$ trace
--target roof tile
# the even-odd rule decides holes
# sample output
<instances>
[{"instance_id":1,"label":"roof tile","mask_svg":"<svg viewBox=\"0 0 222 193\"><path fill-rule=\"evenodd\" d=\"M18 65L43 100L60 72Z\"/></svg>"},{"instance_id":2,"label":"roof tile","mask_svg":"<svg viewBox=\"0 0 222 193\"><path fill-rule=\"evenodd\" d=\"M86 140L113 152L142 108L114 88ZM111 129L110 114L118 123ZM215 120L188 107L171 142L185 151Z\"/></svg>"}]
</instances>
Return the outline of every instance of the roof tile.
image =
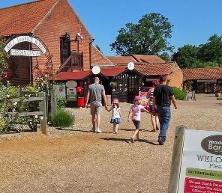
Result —
<instances>
[{"instance_id":1,"label":"roof tile","mask_svg":"<svg viewBox=\"0 0 222 193\"><path fill-rule=\"evenodd\" d=\"M28 33L32 32L32 31L44 17L49 11L52 7L57 1L58 0L38 0L40 1L36 1L24 4L9 7L0 9L0 16L1 20L0 21L0 36L9 36L13 34L21 34Z\"/></svg>"},{"instance_id":2,"label":"roof tile","mask_svg":"<svg viewBox=\"0 0 222 193\"><path fill-rule=\"evenodd\" d=\"M91 74L91 71L87 70L89 71L82 71L66 72L61 72L57 74L54 78L54 80L60 81L71 80L81 80L85 78Z\"/></svg>"},{"instance_id":3,"label":"roof tile","mask_svg":"<svg viewBox=\"0 0 222 193\"><path fill-rule=\"evenodd\" d=\"M187 69L183 69L184 80L199 80L216 79L222 79L222 67L217 67L219 68L197 68Z\"/></svg>"}]
</instances>

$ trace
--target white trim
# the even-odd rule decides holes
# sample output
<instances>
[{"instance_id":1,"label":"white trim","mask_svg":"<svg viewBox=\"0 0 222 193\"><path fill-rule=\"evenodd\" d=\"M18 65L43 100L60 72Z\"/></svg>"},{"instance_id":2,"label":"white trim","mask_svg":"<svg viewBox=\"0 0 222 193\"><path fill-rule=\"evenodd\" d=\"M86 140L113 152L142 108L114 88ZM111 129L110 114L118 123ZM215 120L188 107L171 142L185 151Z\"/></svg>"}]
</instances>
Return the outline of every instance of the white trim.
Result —
<instances>
[{"instance_id":1,"label":"white trim","mask_svg":"<svg viewBox=\"0 0 222 193\"><path fill-rule=\"evenodd\" d=\"M46 53L46 48L44 46L37 38L29 36L20 36L18 37L17 37L13 39L9 42L7 44L4 49L7 52L9 52L9 50L13 49L11 48L18 44L24 42L29 42L36 45L41 51L43 54Z\"/></svg>"},{"instance_id":2,"label":"white trim","mask_svg":"<svg viewBox=\"0 0 222 193\"><path fill-rule=\"evenodd\" d=\"M113 64L93 64L90 66L94 66L107 67L105 66L110 67L115 67L117 65Z\"/></svg>"},{"instance_id":3,"label":"white trim","mask_svg":"<svg viewBox=\"0 0 222 193\"><path fill-rule=\"evenodd\" d=\"M10 55L13 56L33 56L33 57L37 56L41 56L42 55L41 51L37 51L27 50L11 49L10 51Z\"/></svg>"}]
</instances>

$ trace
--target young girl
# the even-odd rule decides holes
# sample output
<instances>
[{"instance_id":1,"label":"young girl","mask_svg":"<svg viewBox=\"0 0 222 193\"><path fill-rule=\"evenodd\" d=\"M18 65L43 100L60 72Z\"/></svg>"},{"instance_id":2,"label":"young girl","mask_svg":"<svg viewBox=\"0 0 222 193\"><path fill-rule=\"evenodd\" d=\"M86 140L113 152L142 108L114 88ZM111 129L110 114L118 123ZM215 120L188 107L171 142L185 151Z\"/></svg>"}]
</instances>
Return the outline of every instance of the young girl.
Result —
<instances>
[{"instance_id":1,"label":"young girl","mask_svg":"<svg viewBox=\"0 0 222 193\"><path fill-rule=\"evenodd\" d=\"M141 96L140 98L140 96L136 96L134 99L134 103L135 104L131 105L128 117L128 121L132 120L135 127L135 131L132 137L131 138L131 142L134 143L135 139L136 137L138 141L139 139L140 124L141 118L141 111L143 111L149 113L149 111L145 109L146 108L142 105L140 105Z\"/></svg>"},{"instance_id":2,"label":"young girl","mask_svg":"<svg viewBox=\"0 0 222 193\"><path fill-rule=\"evenodd\" d=\"M152 86L149 90L147 94L148 103L149 105L149 109L151 116L151 121L153 129L152 128L151 132L157 132L155 131L159 130L160 125L159 123L159 119L157 113L157 108L155 102L155 98L153 94L154 92L155 87L158 85L158 81L153 81L152 84Z\"/></svg>"},{"instance_id":3,"label":"young girl","mask_svg":"<svg viewBox=\"0 0 222 193\"><path fill-rule=\"evenodd\" d=\"M118 133L118 129L120 121L121 116L120 113L119 100L117 99L113 99L112 106L110 109L108 109L109 112L112 111L112 115L110 123L114 124L113 125L113 133L116 134Z\"/></svg>"}]
</instances>

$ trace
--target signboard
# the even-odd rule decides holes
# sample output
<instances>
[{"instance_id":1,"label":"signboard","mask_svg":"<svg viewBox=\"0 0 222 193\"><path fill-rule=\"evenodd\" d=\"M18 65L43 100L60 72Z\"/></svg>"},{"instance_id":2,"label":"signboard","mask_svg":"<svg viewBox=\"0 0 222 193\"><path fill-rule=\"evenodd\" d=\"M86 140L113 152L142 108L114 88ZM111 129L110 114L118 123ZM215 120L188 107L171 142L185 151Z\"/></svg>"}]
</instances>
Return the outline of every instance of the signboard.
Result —
<instances>
[{"instance_id":1,"label":"signboard","mask_svg":"<svg viewBox=\"0 0 222 193\"><path fill-rule=\"evenodd\" d=\"M77 101L77 97L76 88L67 88L67 101Z\"/></svg>"},{"instance_id":2,"label":"signboard","mask_svg":"<svg viewBox=\"0 0 222 193\"><path fill-rule=\"evenodd\" d=\"M66 86L69 88L76 88L77 86L77 82L72 80L66 82Z\"/></svg>"},{"instance_id":3,"label":"signboard","mask_svg":"<svg viewBox=\"0 0 222 193\"><path fill-rule=\"evenodd\" d=\"M4 49L7 53L8 52L10 51L10 55L17 56L39 56L46 53L46 49L44 45L36 38L31 36L20 36L15 38L14 38L7 43ZM37 46L40 50L38 51L28 50L24 50L12 49L14 46L23 42L29 42Z\"/></svg>"},{"instance_id":4,"label":"signboard","mask_svg":"<svg viewBox=\"0 0 222 193\"><path fill-rule=\"evenodd\" d=\"M222 132L198 130L184 129L183 135L174 140L180 140L179 144L182 144L178 150L178 144L174 143L177 147L174 148L171 171L171 176L169 189L169 193L222 193ZM172 175L176 171L179 173L176 175ZM179 160L178 162L175 160Z\"/></svg>"},{"instance_id":5,"label":"signboard","mask_svg":"<svg viewBox=\"0 0 222 193\"><path fill-rule=\"evenodd\" d=\"M61 83L59 84L54 84L53 87L55 94L56 97L59 97L66 98L66 90L65 83Z\"/></svg>"}]
</instances>

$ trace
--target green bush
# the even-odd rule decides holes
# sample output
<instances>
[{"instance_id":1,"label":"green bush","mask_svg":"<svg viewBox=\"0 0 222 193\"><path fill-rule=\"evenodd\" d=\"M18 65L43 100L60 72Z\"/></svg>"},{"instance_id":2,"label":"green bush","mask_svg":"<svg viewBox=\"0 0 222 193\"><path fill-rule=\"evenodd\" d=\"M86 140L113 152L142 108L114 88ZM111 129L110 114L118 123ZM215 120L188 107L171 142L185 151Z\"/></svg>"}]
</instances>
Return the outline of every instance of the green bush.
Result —
<instances>
[{"instance_id":1,"label":"green bush","mask_svg":"<svg viewBox=\"0 0 222 193\"><path fill-rule=\"evenodd\" d=\"M0 98L14 98L18 96L19 94L19 88L15 86L6 86L8 87L3 86L1 89L0 94Z\"/></svg>"},{"instance_id":2,"label":"green bush","mask_svg":"<svg viewBox=\"0 0 222 193\"><path fill-rule=\"evenodd\" d=\"M57 107L56 107L58 110L65 107L66 103L67 102L65 98L61 97L57 97L56 99L56 103Z\"/></svg>"},{"instance_id":3,"label":"green bush","mask_svg":"<svg viewBox=\"0 0 222 193\"><path fill-rule=\"evenodd\" d=\"M62 109L59 109L57 112L51 115L51 120L52 126L57 127L69 127L73 125L74 121L74 116L70 113Z\"/></svg>"},{"instance_id":4,"label":"green bush","mask_svg":"<svg viewBox=\"0 0 222 193\"><path fill-rule=\"evenodd\" d=\"M222 96L218 96L220 97L217 97L217 100L222 100Z\"/></svg>"},{"instance_id":5,"label":"green bush","mask_svg":"<svg viewBox=\"0 0 222 193\"><path fill-rule=\"evenodd\" d=\"M179 100L185 100L186 98L187 93L186 92L185 90L181 90L180 88L175 87L171 88L173 89L173 93L176 99Z\"/></svg>"},{"instance_id":6,"label":"green bush","mask_svg":"<svg viewBox=\"0 0 222 193\"><path fill-rule=\"evenodd\" d=\"M7 123L6 122L5 118L0 115L0 133L4 132L6 128Z\"/></svg>"}]
</instances>

